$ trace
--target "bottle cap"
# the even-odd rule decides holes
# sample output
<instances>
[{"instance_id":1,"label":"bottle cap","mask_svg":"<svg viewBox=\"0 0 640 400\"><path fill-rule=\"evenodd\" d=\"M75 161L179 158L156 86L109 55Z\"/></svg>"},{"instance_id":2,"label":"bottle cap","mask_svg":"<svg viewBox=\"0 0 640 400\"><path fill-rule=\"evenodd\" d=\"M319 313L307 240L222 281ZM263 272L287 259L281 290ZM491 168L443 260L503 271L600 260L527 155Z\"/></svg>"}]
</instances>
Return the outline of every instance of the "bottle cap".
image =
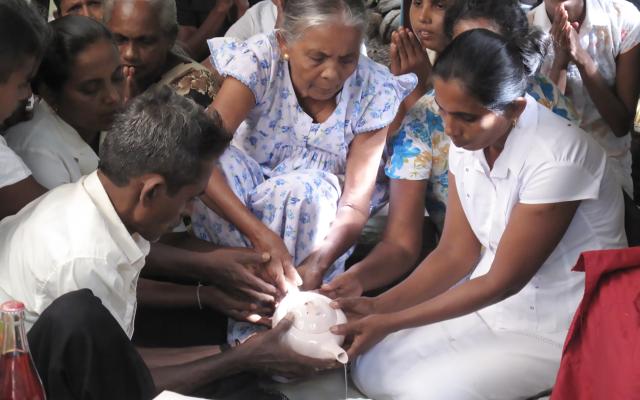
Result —
<instances>
[{"instance_id":1,"label":"bottle cap","mask_svg":"<svg viewBox=\"0 0 640 400\"><path fill-rule=\"evenodd\" d=\"M5 302L0 305L0 311L5 312L17 312L24 311L25 307L23 303L15 300L11 300Z\"/></svg>"}]
</instances>

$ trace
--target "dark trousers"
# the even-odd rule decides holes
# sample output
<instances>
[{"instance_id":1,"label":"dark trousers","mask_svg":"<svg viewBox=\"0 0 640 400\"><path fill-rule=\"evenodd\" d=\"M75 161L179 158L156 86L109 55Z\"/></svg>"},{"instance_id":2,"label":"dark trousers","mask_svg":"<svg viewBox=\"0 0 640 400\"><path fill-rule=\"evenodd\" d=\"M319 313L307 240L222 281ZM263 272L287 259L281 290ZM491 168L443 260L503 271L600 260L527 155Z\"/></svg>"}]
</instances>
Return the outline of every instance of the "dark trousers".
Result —
<instances>
[{"instance_id":1,"label":"dark trousers","mask_svg":"<svg viewBox=\"0 0 640 400\"><path fill-rule=\"evenodd\" d=\"M87 288L77 291L68 293L55 300L41 315L28 334L28 341L36 367L44 384L48 399L151 399L155 394L156 390L149 370L131 342L118 323L97 297Z\"/></svg>"}]
</instances>

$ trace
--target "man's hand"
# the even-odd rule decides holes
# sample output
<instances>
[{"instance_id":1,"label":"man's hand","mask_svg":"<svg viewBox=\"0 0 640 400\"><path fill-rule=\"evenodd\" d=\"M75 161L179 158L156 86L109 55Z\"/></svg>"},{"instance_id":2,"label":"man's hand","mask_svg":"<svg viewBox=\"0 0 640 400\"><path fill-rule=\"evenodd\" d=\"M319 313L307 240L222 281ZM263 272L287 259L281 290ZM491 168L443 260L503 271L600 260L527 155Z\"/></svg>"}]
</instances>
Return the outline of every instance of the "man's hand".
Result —
<instances>
[{"instance_id":1,"label":"man's hand","mask_svg":"<svg viewBox=\"0 0 640 400\"><path fill-rule=\"evenodd\" d=\"M220 248L210 252L207 256L208 264L204 271L206 275L206 283L212 284L225 289L226 292L239 292L246 298L249 303L272 304L275 302L276 288L256 275L255 271L270 260L269 254L257 252L253 249L237 248Z\"/></svg>"},{"instance_id":2,"label":"man's hand","mask_svg":"<svg viewBox=\"0 0 640 400\"><path fill-rule=\"evenodd\" d=\"M130 100L139 94L138 86L135 80L135 67L129 66L123 66L123 73L125 81L124 91L123 98L125 104Z\"/></svg>"},{"instance_id":3,"label":"man's hand","mask_svg":"<svg viewBox=\"0 0 640 400\"><path fill-rule=\"evenodd\" d=\"M293 378L309 376L321 371L336 368L340 366L335 360L323 360L306 357L296 353L283 343L283 337L293 324L293 314L289 314L282 319L276 327L268 331L261 332L253 336L244 343L240 345L239 350L247 351L251 356L251 363L253 369L271 374L275 374L283 376L287 378Z\"/></svg>"},{"instance_id":4,"label":"man's hand","mask_svg":"<svg viewBox=\"0 0 640 400\"><path fill-rule=\"evenodd\" d=\"M358 297L362 295L363 289L362 285L356 275L348 271L339 275L330 282L321 286L319 292L324 295L333 299L348 297Z\"/></svg>"}]
</instances>

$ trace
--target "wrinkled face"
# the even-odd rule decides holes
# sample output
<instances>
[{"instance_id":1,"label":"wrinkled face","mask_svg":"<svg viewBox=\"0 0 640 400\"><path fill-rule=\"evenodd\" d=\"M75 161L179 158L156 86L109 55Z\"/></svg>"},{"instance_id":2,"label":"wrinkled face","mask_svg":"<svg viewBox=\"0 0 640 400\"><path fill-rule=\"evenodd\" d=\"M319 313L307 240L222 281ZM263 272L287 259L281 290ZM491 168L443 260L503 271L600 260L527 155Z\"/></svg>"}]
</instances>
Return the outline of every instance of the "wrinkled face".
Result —
<instances>
[{"instance_id":1,"label":"wrinkled face","mask_svg":"<svg viewBox=\"0 0 640 400\"><path fill-rule=\"evenodd\" d=\"M158 240L162 235L171 231L181 223L183 217L190 216L193 210L193 205L196 198L203 194L214 164L214 160L209 160L205 162L202 162L200 175L196 182L182 187L174 194L168 193L165 185L159 186L147 206L138 212L136 227L136 231L146 239L153 242Z\"/></svg>"},{"instance_id":2,"label":"wrinkled face","mask_svg":"<svg viewBox=\"0 0 640 400\"><path fill-rule=\"evenodd\" d=\"M443 0L412 0L409 13L411 28L423 47L440 53L448 45L449 41L444 32L444 18L447 2Z\"/></svg>"},{"instance_id":3,"label":"wrinkled face","mask_svg":"<svg viewBox=\"0 0 640 400\"><path fill-rule=\"evenodd\" d=\"M293 85L299 98L308 98L319 101L333 99L342 88L346 80L354 73L358 62L362 37L362 32L356 28L337 23L308 28L298 40L290 44L284 43L284 40L280 39L280 46L281 54L289 56L290 73Z\"/></svg>"},{"instance_id":4,"label":"wrinkled face","mask_svg":"<svg viewBox=\"0 0 640 400\"><path fill-rule=\"evenodd\" d=\"M169 52L175 40L162 30L157 10L148 1L115 0L108 26L113 33L120 53L121 63L125 66L135 67L135 79L144 89L159 78L163 70Z\"/></svg>"},{"instance_id":5,"label":"wrinkled face","mask_svg":"<svg viewBox=\"0 0 640 400\"><path fill-rule=\"evenodd\" d=\"M556 8L560 5L564 7L568 14L569 22L582 22L584 17L585 5L585 0L544 0L544 4L548 17L553 23Z\"/></svg>"},{"instance_id":6,"label":"wrinkled face","mask_svg":"<svg viewBox=\"0 0 640 400\"><path fill-rule=\"evenodd\" d=\"M445 132L456 146L472 151L486 148L495 144L509 132L512 121L508 115L502 115L491 111L484 107L476 98L466 91L459 81L455 79L447 81L435 76L434 80L435 98L440 110L440 114L443 120Z\"/></svg>"},{"instance_id":7,"label":"wrinkled face","mask_svg":"<svg viewBox=\"0 0 640 400\"><path fill-rule=\"evenodd\" d=\"M460 19L455 22L453 29L453 38L469 30L476 29L485 29L501 35L502 33L500 27L493 21L486 18L476 18L474 19Z\"/></svg>"},{"instance_id":8,"label":"wrinkled face","mask_svg":"<svg viewBox=\"0 0 640 400\"><path fill-rule=\"evenodd\" d=\"M101 22L103 21L103 0L61 0L59 14L60 16L73 15L79 15L89 17Z\"/></svg>"},{"instance_id":9,"label":"wrinkled face","mask_svg":"<svg viewBox=\"0 0 640 400\"><path fill-rule=\"evenodd\" d=\"M49 103L54 105L60 117L77 130L93 132L109 129L115 114L121 107L123 103L123 97L124 81L118 52L114 44L110 41L105 39L94 43L85 48L74 61L70 78L62 87L62 92L53 99L45 98Z\"/></svg>"},{"instance_id":10,"label":"wrinkled face","mask_svg":"<svg viewBox=\"0 0 640 400\"><path fill-rule=\"evenodd\" d=\"M37 67L35 58L29 57L22 63L20 67L11 73L6 82L0 82L0 123L4 122L19 107L32 93L30 83L34 75Z\"/></svg>"}]
</instances>

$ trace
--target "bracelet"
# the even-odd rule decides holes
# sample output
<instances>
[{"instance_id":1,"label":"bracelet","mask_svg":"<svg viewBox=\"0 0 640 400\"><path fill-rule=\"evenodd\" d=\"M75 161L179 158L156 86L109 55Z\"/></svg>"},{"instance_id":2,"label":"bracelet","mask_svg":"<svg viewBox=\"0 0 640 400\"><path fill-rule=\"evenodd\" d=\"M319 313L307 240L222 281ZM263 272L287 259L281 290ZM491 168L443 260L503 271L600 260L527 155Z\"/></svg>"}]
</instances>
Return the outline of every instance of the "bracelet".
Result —
<instances>
[{"instance_id":1,"label":"bracelet","mask_svg":"<svg viewBox=\"0 0 640 400\"><path fill-rule=\"evenodd\" d=\"M201 310L203 309L200 296L200 289L203 285L199 280L196 290L196 296L199 309Z\"/></svg>"}]
</instances>

